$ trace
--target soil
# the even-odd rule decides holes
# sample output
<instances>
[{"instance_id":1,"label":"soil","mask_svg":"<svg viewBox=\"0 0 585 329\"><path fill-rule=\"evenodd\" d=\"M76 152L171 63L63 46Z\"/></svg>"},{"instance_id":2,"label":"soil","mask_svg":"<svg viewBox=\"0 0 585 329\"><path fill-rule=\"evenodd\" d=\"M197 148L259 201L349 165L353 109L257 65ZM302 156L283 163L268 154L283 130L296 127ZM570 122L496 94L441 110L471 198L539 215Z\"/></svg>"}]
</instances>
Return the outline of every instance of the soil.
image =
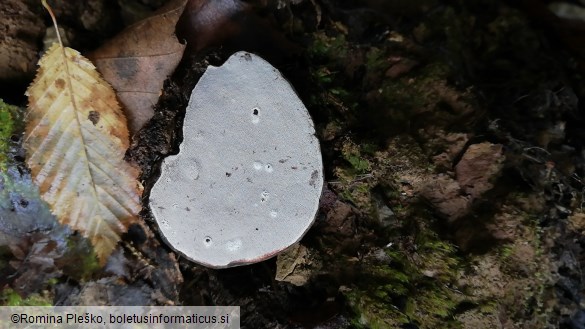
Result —
<instances>
[{"instance_id":1,"label":"soil","mask_svg":"<svg viewBox=\"0 0 585 329\"><path fill-rule=\"evenodd\" d=\"M140 224L131 227L104 268L99 266L86 239L57 223L35 192L20 149L25 87L31 78L48 20L38 5L22 0L7 0L0 5L0 18L5 18L0 45L0 98L20 109L0 104L1 137L10 142L0 145L2 172L0 187L0 304L107 305L240 305L243 328L585 328L585 213L582 209L585 171L583 122L585 18L568 20L555 16L544 1L446 1L310 0L246 1L224 13L221 0L206 15L219 18L206 30L205 41L192 43L173 75L166 81L153 117L134 137L126 159L139 165L145 191ZM278 257L256 264L221 270L208 269L183 259L166 246L148 209L148 193L159 174L162 159L179 151L184 113L192 90L208 65L219 66L234 50L247 50L261 55L275 65L292 84L312 115L323 154L326 181L315 223L300 243ZM54 5L61 24L71 33L71 47L89 53L124 27L122 17L144 17L127 9L136 4L146 13L161 5L161 1L97 0L82 4ZM184 24L177 34L184 39L194 38ZM200 29L204 20L194 17Z\"/></svg>"}]
</instances>

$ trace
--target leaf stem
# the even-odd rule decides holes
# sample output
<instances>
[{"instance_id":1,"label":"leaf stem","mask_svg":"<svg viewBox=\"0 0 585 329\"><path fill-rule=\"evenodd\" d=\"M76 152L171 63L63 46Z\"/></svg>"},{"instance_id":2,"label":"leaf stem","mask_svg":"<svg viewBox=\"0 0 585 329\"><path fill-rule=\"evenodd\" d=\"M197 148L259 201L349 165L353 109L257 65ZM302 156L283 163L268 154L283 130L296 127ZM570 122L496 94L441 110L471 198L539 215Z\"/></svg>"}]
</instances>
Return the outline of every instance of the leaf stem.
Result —
<instances>
[{"instance_id":1,"label":"leaf stem","mask_svg":"<svg viewBox=\"0 0 585 329\"><path fill-rule=\"evenodd\" d=\"M56 34L59 42L62 48L64 46L62 42L58 26L55 16L51 8L46 1L47 0L41 0L42 4L48 12L51 17L52 20L56 30Z\"/></svg>"}]
</instances>

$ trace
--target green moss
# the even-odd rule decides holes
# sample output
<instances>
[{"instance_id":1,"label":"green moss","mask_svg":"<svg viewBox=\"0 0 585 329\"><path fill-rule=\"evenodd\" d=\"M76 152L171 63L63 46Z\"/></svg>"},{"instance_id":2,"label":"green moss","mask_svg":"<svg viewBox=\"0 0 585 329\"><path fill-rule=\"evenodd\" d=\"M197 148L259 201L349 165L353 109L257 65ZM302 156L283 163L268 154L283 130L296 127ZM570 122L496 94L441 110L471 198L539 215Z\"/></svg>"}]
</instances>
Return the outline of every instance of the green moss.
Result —
<instances>
[{"instance_id":1,"label":"green moss","mask_svg":"<svg viewBox=\"0 0 585 329\"><path fill-rule=\"evenodd\" d=\"M379 167L375 164L376 160L371 154L375 153L374 151L375 147L371 144L365 143L358 145L349 138L347 138L342 142L341 153L341 158L346 161L334 169L335 174L338 179L336 192L346 200L361 208L370 212L373 204L371 196L371 190L377 183L377 179L376 174L373 169ZM366 149L370 154L364 154Z\"/></svg>"},{"instance_id":2,"label":"green moss","mask_svg":"<svg viewBox=\"0 0 585 329\"><path fill-rule=\"evenodd\" d=\"M318 32L313 34L313 42L309 49L309 54L313 57L323 57L331 59L342 60L346 58L349 47L348 43L344 35L340 33L330 36L323 32Z\"/></svg>"},{"instance_id":3,"label":"green moss","mask_svg":"<svg viewBox=\"0 0 585 329\"><path fill-rule=\"evenodd\" d=\"M342 198L352 203L360 208L370 210L371 206L371 184L365 181L349 180L345 177L346 186L342 186L339 193ZM335 172L339 175L343 176L343 170L339 170Z\"/></svg>"},{"instance_id":4,"label":"green moss","mask_svg":"<svg viewBox=\"0 0 585 329\"><path fill-rule=\"evenodd\" d=\"M381 87L382 100L387 102L395 107L395 111L404 110L409 110L411 115L426 110L430 110L435 107L442 97L442 91L440 87L444 85L449 71L446 65L440 62L434 62L398 79L386 79Z\"/></svg>"},{"instance_id":5,"label":"green moss","mask_svg":"<svg viewBox=\"0 0 585 329\"><path fill-rule=\"evenodd\" d=\"M350 154L345 157L346 159L351 165L356 172L361 173L365 173L369 171L371 167L369 162L368 160L363 158L358 154Z\"/></svg>"},{"instance_id":6,"label":"green moss","mask_svg":"<svg viewBox=\"0 0 585 329\"><path fill-rule=\"evenodd\" d=\"M73 279L81 281L86 281L90 279L101 270L101 267L95 252L88 239L75 235L68 238L67 243L68 245L66 253L63 258L68 261L62 267L63 272Z\"/></svg>"},{"instance_id":7,"label":"green moss","mask_svg":"<svg viewBox=\"0 0 585 329\"><path fill-rule=\"evenodd\" d=\"M457 250L456 246L449 242L441 239L435 232L429 230L425 232L427 236L421 237L422 234L417 237L419 247L418 251L423 264L422 266L428 273L433 273L435 278L438 278L446 282L450 282L455 280L455 274L454 270L461 267L461 259L457 254Z\"/></svg>"},{"instance_id":8,"label":"green moss","mask_svg":"<svg viewBox=\"0 0 585 329\"><path fill-rule=\"evenodd\" d=\"M386 328L400 328L403 323L412 323L421 328L457 328L461 326L455 318L457 308L467 297L456 289L458 275L464 266L464 262L459 255L459 250L454 244L439 235L433 228L437 224L432 213L419 203L406 201L400 190L400 179L397 174L409 177L420 177L428 163L428 159L413 140L396 138L386 152L375 151L377 145L364 142L358 144L351 141L344 141L341 151L347 165L343 173L345 178L358 177L359 163L355 163L350 157L365 158L368 162L373 178L364 182L355 180L343 187L344 197L349 195L351 200L356 200L359 185L363 190L359 191L364 196L382 182L385 197L391 199L389 203L396 217L393 226L384 229L376 228L377 236L384 241L393 243L383 249L387 257L382 261L368 258L364 260L362 276L352 290L355 307L360 319L373 327L377 324L391 324ZM399 317L400 321L388 322L387 316ZM358 207L366 212L368 208L363 201ZM392 310L392 312L383 312L379 310Z\"/></svg>"},{"instance_id":9,"label":"green moss","mask_svg":"<svg viewBox=\"0 0 585 329\"><path fill-rule=\"evenodd\" d=\"M458 305L466 298L463 294L447 288L456 284L459 272L463 265L456 246L438 235L433 229L434 221L432 213L417 203L400 202L401 196L398 178L393 176L397 170L412 170L409 175L416 175L417 169L426 166L428 162L421 149L413 141L407 140L396 141L397 149L389 148L387 152L381 152L375 143L359 142L347 139L342 142L340 151L345 163L336 169L336 174L342 183L338 190L343 197L357 205L365 214L372 206L372 189L384 181L384 196L391 199L392 208L396 217L396 225L385 229L375 228L378 237L386 241L392 241L392 245L383 249L386 257L381 261L377 258L367 258L363 261L361 275L348 297L357 315L354 322L373 328L401 328L404 323L412 323L421 328L457 328L461 326L454 318ZM372 178L359 180L365 174L370 174Z\"/></svg>"},{"instance_id":10,"label":"green moss","mask_svg":"<svg viewBox=\"0 0 585 329\"><path fill-rule=\"evenodd\" d=\"M26 298L22 298L18 293L13 290L9 288L5 288L0 294L0 305L7 306L52 306L52 299L48 296L43 296L37 293L33 294Z\"/></svg>"},{"instance_id":11,"label":"green moss","mask_svg":"<svg viewBox=\"0 0 585 329\"><path fill-rule=\"evenodd\" d=\"M459 272L463 266L462 260L457 254L458 250L454 245L438 236L421 217L410 217L399 230L389 232L391 241L406 236L413 236L411 242L404 241L393 245L383 250L388 258L382 262L374 259L364 259L362 278L358 279L350 297L360 320L367 322L370 327L398 328L405 323L415 324L420 328L457 328L461 326L455 318L457 307L467 299L464 294L448 287L455 285ZM387 316L392 316L393 323ZM411 216L414 211L410 209Z\"/></svg>"},{"instance_id":12,"label":"green moss","mask_svg":"<svg viewBox=\"0 0 585 329\"><path fill-rule=\"evenodd\" d=\"M338 152L333 160L336 181L331 184L342 198L354 204L365 217L376 217L376 203L371 196L380 194L378 187L382 185L391 193L384 194L382 202L391 208L394 214L391 224L382 228L372 226L372 237L379 240L364 248L391 244L383 250L389 258L382 261L363 257L359 277L345 294L356 314L354 325L359 328L400 328L408 322L420 328L458 328L462 326L455 318L470 307L492 315L502 306L511 307L494 297L494 283L472 277L475 273L463 271L469 264L469 255L462 255L454 244L437 234L436 220L426 205L416 201L416 184L421 180L429 179L436 168L429 160L431 154L422 150L416 137L402 138L401 132L411 132L430 127L447 131L458 120L473 112L475 101L471 92L457 89L464 84L456 84L468 68L478 69L469 64L484 63L472 55L480 47L486 59L495 58L502 49L494 46L517 39L518 44L525 44L530 53L538 49L533 38L521 39L527 27L522 19L499 19L485 22L488 32L471 33L477 26L476 18L462 6L456 10L447 7L425 22L425 40L443 48L442 54L422 54L411 47L408 40L359 45L350 43L340 29L333 27L326 31L313 34L313 43L310 50L314 79L318 87L313 102L328 116L327 120L338 122L330 139ZM417 65L391 77L385 75L398 56L411 61ZM456 285L465 275L488 287L483 295ZM512 251L504 247L498 253L503 261L509 259ZM376 221L360 218L360 225L374 225ZM375 144L368 142L377 137Z\"/></svg>"},{"instance_id":13,"label":"green moss","mask_svg":"<svg viewBox=\"0 0 585 329\"><path fill-rule=\"evenodd\" d=\"M327 67L321 67L313 71L313 76L318 80L316 81L320 84L325 85L332 83L333 81L334 74L332 72L331 73ZM339 95L339 92L335 93Z\"/></svg>"},{"instance_id":14,"label":"green moss","mask_svg":"<svg viewBox=\"0 0 585 329\"><path fill-rule=\"evenodd\" d=\"M510 244L505 244L500 247L498 252L500 257L500 260L504 263L508 261L512 255L514 251L513 246Z\"/></svg>"},{"instance_id":15,"label":"green moss","mask_svg":"<svg viewBox=\"0 0 585 329\"><path fill-rule=\"evenodd\" d=\"M364 174L371 171L372 167L369 159L362 155L362 149L350 139L346 139L343 143L341 154L344 159L351 165L351 169L354 175Z\"/></svg>"},{"instance_id":16,"label":"green moss","mask_svg":"<svg viewBox=\"0 0 585 329\"><path fill-rule=\"evenodd\" d=\"M419 325L422 328L457 327L453 320L452 322L452 317L456 308L459 303L457 296L454 296L454 293L448 289L432 283L428 288L421 291L415 297L410 299L405 312L410 315ZM450 326L445 325L451 321Z\"/></svg>"},{"instance_id":17,"label":"green moss","mask_svg":"<svg viewBox=\"0 0 585 329\"><path fill-rule=\"evenodd\" d=\"M410 323L408 316L401 312L397 309L392 307L389 308L385 305L379 302L379 299L371 297L371 295L365 294L360 291L352 291L345 293L349 303L357 312L356 317L352 320L352 324L357 328L385 329L400 328L405 324Z\"/></svg>"},{"instance_id":18,"label":"green moss","mask_svg":"<svg viewBox=\"0 0 585 329\"><path fill-rule=\"evenodd\" d=\"M17 123L19 111L18 107L6 104L0 98L0 170L6 170L9 150L11 138L17 127Z\"/></svg>"},{"instance_id":19,"label":"green moss","mask_svg":"<svg viewBox=\"0 0 585 329\"><path fill-rule=\"evenodd\" d=\"M436 282L431 279L425 279L419 276L416 272L411 275L397 271L385 271L385 277L377 279L394 281L390 283L378 285L371 290L358 288L346 295L357 314L356 322L366 324L372 328L397 328L406 323L415 323L421 328L455 328L459 326L453 318L454 313L462 298L452 291L448 289L440 282ZM401 305L406 301L406 305ZM415 280L410 282L411 278Z\"/></svg>"},{"instance_id":20,"label":"green moss","mask_svg":"<svg viewBox=\"0 0 585 329\"><path fill-rule=\"evenodd\" d=\"M481 313L487 314L491 314L496 313L499 311L500 306L498 302L494 300L490 300L481 303L477 306Z\"/></svg>"},{"instance_id":21,"label":"green moss","mask_svg":"<svg viewBox=\"0 0 585 329\"><path fill-rule=\"evenodd\" d=\"M86 281L92 278L92 276L101 270L101 266L100 265L97 257L93 248L91 248L89 254L83 255L81 264L80 265L80 270L81 268L80 275L81 281Z\"/></svg>"},{"instance_id":22,"label":"green moss","mask_svg":"<svg viewBox=\"0 0 585 329\"><path fill-rule=\"evenodd\" d=\"M387 58L387 54L381 49L376 47L371 47L366 54L366 63L365 61L366 69L368 74L373 74L376 76L380 75L385 72L390 66Z\"/></svg>"}]
</instances>

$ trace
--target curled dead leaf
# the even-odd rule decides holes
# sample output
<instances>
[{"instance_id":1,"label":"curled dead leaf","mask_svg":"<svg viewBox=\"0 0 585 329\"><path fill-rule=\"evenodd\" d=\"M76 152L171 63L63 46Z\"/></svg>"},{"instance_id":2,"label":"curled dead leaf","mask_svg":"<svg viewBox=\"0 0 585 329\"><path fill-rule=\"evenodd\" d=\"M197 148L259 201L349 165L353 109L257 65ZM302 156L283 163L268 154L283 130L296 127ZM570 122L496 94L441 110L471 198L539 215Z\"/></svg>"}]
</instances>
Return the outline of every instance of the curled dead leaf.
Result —
<instances>
[{"instance_id":1,"label":"curled dead leaf","mask_svg":"<svg viewBox=\"0 0 585 329\"><path fill-rule=\"evenodd\" d=\"M275 280L279 281L288 282L296 286L303 286L309 281L314 272L320 268L320 264L306 247L300 244L296 244L277 256L276 267L277 265Z\"/></svg>"},{"instance_id":2,"label":"curled dead leaf","mask_svg":"<svg viewBox=\"0 0 585 329\"><path fill-rule=\"evenodd\" d=\"M173 72L183 56L185 45L181 44L174 35L176 23L183 10L187 0L174 0L151 16L130 26L94 52L89 57L104 77L115 89L119 100L125 108L129 123L130 134L134 134L154 115L154 106L157 102L165 79Z\"/></svg>"}]
</instances>

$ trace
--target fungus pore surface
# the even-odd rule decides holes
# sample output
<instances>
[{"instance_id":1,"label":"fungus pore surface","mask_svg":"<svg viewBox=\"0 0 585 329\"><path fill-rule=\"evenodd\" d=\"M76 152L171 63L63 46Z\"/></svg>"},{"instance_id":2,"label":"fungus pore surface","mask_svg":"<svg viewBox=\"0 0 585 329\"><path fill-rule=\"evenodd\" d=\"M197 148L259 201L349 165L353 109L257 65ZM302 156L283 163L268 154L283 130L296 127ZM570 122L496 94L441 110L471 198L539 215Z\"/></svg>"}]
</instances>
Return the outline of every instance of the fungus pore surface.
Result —
<instances>
[{"instance_id":1,"label":"fungus pore surface","mask_svg":"<svg viewBox=\"0 0 585 329\"><path fill-rule=\"evenodd\" d=\"M309 113L293 89L276 68L258 56L243 51L233 55L220 67L209 67L193 90L186 112L183 130L184 139L176 156L168 156L163 163L160 177L150 192L150 207L164 238L171 247L192 261L211 267L220 268L248 264L269 258L298 241L313 223L317 210L323 183L323 170L320 149Z\"/></svg>"}]
</instances>

